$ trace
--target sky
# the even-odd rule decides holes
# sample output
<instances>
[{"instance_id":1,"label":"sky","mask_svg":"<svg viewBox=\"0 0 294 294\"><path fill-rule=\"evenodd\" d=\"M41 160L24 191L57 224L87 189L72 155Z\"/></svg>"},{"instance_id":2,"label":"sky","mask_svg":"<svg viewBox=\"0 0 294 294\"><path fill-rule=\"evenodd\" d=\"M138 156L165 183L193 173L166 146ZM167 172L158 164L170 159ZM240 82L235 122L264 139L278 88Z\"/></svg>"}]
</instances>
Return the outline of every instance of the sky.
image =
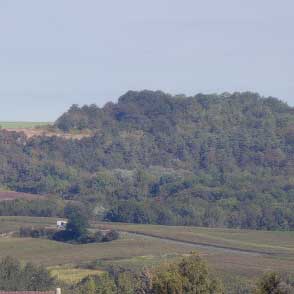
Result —
<instances>
[{"instance_id":1,"label":"sky","mask_svg":"<svg viewBox=\"0 0 294 294\"><path fill-rule=\"evenodd\" d=\"M109 101L115 101L128 90L160 90L173 94L194 95L198 93L218 93L251 90L265 96L274 96L294 106L294 0L288 0L180 0L55 0L46 1L34 0L0 0L0 121L53 121L73 104L95 104L102 106Z\"/></svg>"}]
</instances>

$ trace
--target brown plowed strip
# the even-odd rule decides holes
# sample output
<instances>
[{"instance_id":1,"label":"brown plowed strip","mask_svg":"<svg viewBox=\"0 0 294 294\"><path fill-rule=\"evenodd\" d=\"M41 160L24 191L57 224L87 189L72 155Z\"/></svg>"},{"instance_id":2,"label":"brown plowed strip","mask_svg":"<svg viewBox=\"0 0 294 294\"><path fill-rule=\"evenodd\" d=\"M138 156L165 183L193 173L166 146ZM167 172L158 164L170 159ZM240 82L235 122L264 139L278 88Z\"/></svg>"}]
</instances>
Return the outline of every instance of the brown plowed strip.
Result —
<instances>
[{"instance_id":1,"label":"brown plowed strip","mask_svg":"<svg viewBox=\"0 0 294 294\"><path fill-rule=\"evenodd\" d=\"M10 192L12 191L5 192L7 191L1 192L0 190L0 201L6 201L18 199L22 199L33 200L38 199L46 197L44 196L36 195L27 193L17 192Z\"/></svg>"},{"instance_id":2,"label":"brown plowed strip","mask_svg":"<svg viewBox=\"0 0 294 294\"><path fill-rule=\"evenodd\" d=\"M45 136L48 137L55 137L53 136L61 137L67 139L75 139L79 140L85 137L89 137L92 135L89 133L82 133L78 134L66 133L59 131L51 131L40 128L41 129L35 128L19 128L9 129L3 128L3 130L5 130L9 132L13 132L22 133L28 138Z\"/></svg>"}]
</instances>

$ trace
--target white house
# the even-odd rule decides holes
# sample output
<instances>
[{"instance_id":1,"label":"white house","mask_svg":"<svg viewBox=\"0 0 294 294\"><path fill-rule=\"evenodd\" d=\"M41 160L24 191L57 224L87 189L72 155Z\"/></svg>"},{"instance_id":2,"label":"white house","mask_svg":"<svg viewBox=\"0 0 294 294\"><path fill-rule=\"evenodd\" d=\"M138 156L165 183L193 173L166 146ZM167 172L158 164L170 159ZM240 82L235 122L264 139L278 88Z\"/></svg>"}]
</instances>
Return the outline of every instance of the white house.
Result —
<instances>
[{"instance_id":1,"label":"white house","mask_svg":"<svg viewBox=\"0 0 294 294\"><path fill-rule=\"evenodd\" d=\"M58 220L57 223L57 228L60 229L65 229L67 224L67 221L63 220Z\"/></svg>"}]
</instances>

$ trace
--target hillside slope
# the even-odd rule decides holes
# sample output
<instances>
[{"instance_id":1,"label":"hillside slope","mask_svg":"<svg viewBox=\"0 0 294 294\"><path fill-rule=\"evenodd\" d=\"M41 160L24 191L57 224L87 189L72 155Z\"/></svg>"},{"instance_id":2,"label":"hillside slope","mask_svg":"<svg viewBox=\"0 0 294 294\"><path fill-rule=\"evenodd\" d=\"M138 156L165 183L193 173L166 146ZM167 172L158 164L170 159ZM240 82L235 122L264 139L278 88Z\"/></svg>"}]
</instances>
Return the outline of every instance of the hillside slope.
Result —
<instances>
[{"instance_id":1,"label":"hillside slope","mask_svg":"<svg viewBox=\"0 0 294 294\"><path fill-rule=\"evenodd\" d=\"M294 109L286 104L274 98L263 98L251 92L217 95L207 95L199 94L193 97L173 96L160 92L145 91L139 92L130 91L118 99L118 103L108 103L102 109L94 105L79 107L75 104L55 122L55 128L64 132L91 132L92 136L78 140L68 140L56 137L43 137L28 139L16 134L1 133L2 138L9 141L8 146L2 143L0 151L4 156L0 157L2 171L0 181L4 186L21 191L33 193L54 193L66 198L77 198L89 203L95 203L94 213L101 214L106 209L105 217L110 220L143 223L154 223L274 229L283 229L294 228L293 198L294 194Z\"/></svg>"}]
</instances>

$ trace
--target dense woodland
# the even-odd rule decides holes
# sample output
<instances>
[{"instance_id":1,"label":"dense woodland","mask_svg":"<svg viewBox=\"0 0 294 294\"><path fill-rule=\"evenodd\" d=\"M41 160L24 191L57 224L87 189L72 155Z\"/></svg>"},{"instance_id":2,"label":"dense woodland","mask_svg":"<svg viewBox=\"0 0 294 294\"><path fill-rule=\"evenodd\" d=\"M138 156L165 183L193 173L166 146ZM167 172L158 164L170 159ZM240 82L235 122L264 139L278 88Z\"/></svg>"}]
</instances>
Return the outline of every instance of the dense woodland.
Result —
<instances>
[{"instance_id":1,"label":"dense woodland","mask_svg":"<svg viewBox=\"0 0 294 294\"><path fill-rule=\"evenodd\" d=\"M66 132L93 134L80 140L70 140L58 137L40 137L28 139L22 134L0 130L0 187L7 189L38 194L45 194L84 202L92 211L94 217L115 221L180 225L188 225L262 229L294 229L294 108L274 98L264 98L251 92L216 95L207 95L199 94L193 97L187 97L183 95L172 96L161 92L144 91L138 92L131 91L120 97L117 103L109 103L101 108L94 105L80 107L75 104L56 121L52 128ZM9 209L3 209L3 203L0 209L1 214L11 211L17 214L18 207L11 204ZM33 200L27 206L33 205ZM52 213L47 210L46 215Z\"/></svg>"}]
</instances>

